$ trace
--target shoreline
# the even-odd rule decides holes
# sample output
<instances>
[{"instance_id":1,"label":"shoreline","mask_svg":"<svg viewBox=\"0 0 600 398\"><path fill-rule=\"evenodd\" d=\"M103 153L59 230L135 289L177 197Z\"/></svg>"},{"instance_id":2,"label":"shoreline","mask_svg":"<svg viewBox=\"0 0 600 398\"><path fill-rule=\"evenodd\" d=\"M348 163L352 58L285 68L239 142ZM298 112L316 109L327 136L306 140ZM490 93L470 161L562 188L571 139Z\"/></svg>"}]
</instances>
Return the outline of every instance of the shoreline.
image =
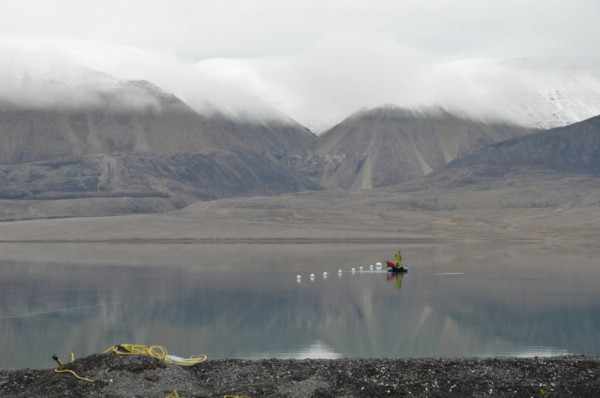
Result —
<instances>
[{"instance_id":1,"label":"shoreline","mask_svg":"<svg viewBox=\"0 0 600 398\"><path fill-rule=\"evenodd\" d=\"M431 397L454 396L460 397L501 396L521 397L564 396L595 396L600 389L600 357L580 355L523 358L511 357L455 358L361 359L357 358L335 359L266 359L258 360L224 359L210 360L188 367L170 364L146 355L117 355L112 352L108 354L94 354L66 364L60 368L74 371L77 375L95 381L91 382L78 379L70 373L56 373L54 369L34 369L0 370L0 396L21 397L70 396L103 397L166 397L176 391L179 397L222 397L226 395L254 397L327 397L426 396Z\"/></svg>"}]
</instances>

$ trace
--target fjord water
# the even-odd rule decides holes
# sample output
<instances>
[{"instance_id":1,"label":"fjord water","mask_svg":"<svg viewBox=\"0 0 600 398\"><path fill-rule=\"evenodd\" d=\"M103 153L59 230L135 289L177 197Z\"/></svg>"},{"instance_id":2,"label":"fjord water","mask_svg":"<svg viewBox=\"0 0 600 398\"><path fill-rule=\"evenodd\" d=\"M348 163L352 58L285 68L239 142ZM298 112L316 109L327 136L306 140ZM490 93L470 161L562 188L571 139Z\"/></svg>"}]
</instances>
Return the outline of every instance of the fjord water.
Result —
<instances>
[{"instance_id":1,"label":"fjord water","mask_svg":"<svg viewBox=\"0 0 600 398\"><path fill-rule=\"evenodd\" d=\"M71 352L78 358L124 343L165 346L171 353L183 357L205 353L210 358L440 357L513 355L524 356L558 355L570 353L600 355L600 278L598 246L564 246L548 244L359 244L184 244L150 242L133 244L81 243L0 244L0 369L55 367L51 357L55 352L67 362ZM401 248L410 272L400 278L391 277L385 272L370 271L369 266L393 258L393 253Z\"/></svg>"}]
</instances>

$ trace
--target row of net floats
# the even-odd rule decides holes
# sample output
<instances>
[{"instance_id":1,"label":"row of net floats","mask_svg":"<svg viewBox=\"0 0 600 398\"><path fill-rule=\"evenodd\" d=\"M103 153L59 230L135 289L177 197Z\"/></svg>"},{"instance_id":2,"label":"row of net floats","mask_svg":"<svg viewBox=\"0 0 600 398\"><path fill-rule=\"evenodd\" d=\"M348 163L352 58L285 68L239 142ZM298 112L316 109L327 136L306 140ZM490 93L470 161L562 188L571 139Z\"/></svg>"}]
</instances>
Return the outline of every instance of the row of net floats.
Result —
<instances>
[{"instance_id":1,"label":"row of net floats","mask_svg":"<svg viewBox=\"0 0 600 398\"><path fill-rule=\"evenodd\" d=\"M373 271L375 270L379 271L383 269L383 265L381 262L377 262L375 265L371 264L370 266L369 264L369 271ZM297 276L297 283L300 283L302 281L302 277L299 273ZM340 268L337 273L339 278L340 277L341 277L344 271ZM327 279L328 275L328 271L324 271L322 275L323 275L323 279ZM316 274L312 273L309 276L310 280L313 281L315 280L315 275ZM351 273L354 274L358 271L354 267L351 269ZM365 271L363 266L360 266L358 272L363 272Z\"/></svg>"}]
</instances>

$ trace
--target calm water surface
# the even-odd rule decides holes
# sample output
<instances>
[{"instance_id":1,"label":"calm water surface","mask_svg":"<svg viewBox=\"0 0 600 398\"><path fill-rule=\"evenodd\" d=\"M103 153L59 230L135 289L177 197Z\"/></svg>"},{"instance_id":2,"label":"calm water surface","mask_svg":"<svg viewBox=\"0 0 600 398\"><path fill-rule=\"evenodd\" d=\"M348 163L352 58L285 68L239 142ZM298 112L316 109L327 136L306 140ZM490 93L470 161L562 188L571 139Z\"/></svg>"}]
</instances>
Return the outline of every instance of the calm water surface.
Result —
<instances>
[{"instance_id":1,"label":"calm water surface","mask_svg":"<svg viewBox=\"0 0 600 398\"><path fill-rule=\"evenodd\" d=\"M207 354L209 358L296 358L536 355L555 355L573 353L600 355L600 252L598 248L524 245L456 245L412 244L403 246L355 244L86 244L0 244L0 368L53 368L52 353L68 359L72 351L76 357L97 353L120 343L163 345L174 355ZM389 278L386 272L370 272L370 265L393 258L393 253L401 247L410 272L401 278Z\"/></svg>"}]
</instances>

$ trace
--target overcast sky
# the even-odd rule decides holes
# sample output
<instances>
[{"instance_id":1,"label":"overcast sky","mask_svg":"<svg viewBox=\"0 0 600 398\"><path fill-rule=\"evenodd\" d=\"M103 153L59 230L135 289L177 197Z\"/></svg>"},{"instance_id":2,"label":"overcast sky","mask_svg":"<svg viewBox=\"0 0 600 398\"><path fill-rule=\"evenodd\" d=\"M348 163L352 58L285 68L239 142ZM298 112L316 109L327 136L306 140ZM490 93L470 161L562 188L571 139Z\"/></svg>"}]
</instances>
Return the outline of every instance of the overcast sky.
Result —
<instances>
[{"instance_id":1,"label":"overcast sky","mask_svg":"<svg viewBox=\"0 0 600 398\"><path fill-rule=\"evenodd\" d=\"M451 59L478 56L502 56L588 54L600 45L600 2L595 0L302 0L104 0L0 0L0 39L42 37L95 40L140 47L167 50L194 60L217 57L255 57L291 54L305 50L321 37L336 32L351 32L368 37L385 37L434 55Z\"/></svg>"},{"instance_id":2,"label":"overcast sky","mask_svg":"<svg viewBox=\"0 0 600 398\"><path fill-rule=\"evenodd\" d=\"M279 88L272 95L275 104L288 94L299 102L317 102L329 112L335 113L336 106L345 113L359 104L358 96L378 94L368 104L395 99L389 92L409 91L414 78L424 66L469 58L536 56L600 56L600 0L350 0L102 0L0 0L0 40L40 38L90 40L135 47L162 54L187 64L215 58L247 59L262 80L262 90L272 90L276 84ZM296 112L296 117L314 111L309 108L293 110L288 97L285 111ZM344 90L353 82L358 88L349 96ZM401 82L384 83L398 75L404 76ZM168 77L164 76L157 83L163 84ZM174 84L167 88L176 91Z\"/></svg>"}]
</instances>

